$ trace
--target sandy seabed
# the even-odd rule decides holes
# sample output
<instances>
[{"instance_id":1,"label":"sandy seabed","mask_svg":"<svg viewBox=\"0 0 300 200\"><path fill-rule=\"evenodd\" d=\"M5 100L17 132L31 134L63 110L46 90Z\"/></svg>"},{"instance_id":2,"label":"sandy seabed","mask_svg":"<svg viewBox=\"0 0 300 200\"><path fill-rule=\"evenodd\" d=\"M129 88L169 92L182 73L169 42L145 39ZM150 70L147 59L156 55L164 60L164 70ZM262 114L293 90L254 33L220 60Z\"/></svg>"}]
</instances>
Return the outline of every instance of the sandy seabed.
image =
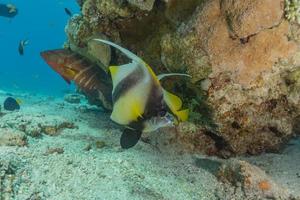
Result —
<instances>
[{"instance_id":1,"label":"sandy seabed","mask_svg":"<svg viewBox=\"0 0 300 200\"><path fill-rule=\"evenodd\" d=\"M0 199L16 199L20 200L49 199L53 200L68 199L84 199L127 200L144 199L197 200L206 199L210 200L217 199L246 199L237 194L224 195L230 186L218 180L211 161L223 162L223 160L203 155L186 154L182 155L165 153L146 143L139 142L137 146L128 150L122 150L119 145L119 140L121 133L121 129L110 121L109 114L84 102L79 104L71 104L66 102L61 98L34 95L28 93L14 95L23 101L20 111L12 112L2 111L0 118L0 131L7 130L20 132L7 142L4 133L0 134ZM240 160L244 160L261 168L276 182L284 187L294 196L300 196L300 140L292 140L280 154L265 154L258 156L235 158ZM6 92L0 91L0 103L7 97Z\"/></svg>"}]
</instances>

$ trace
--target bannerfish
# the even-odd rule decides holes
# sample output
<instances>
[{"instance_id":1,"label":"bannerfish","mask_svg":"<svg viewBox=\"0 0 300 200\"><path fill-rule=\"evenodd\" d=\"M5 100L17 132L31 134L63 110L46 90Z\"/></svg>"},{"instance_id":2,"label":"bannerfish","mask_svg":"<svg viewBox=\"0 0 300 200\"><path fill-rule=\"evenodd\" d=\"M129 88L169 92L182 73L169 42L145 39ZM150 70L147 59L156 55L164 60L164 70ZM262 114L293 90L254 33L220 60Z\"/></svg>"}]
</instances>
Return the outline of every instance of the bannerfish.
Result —
<instances>
[{"instance_id":1,"label":"bannerfish","mask_svg":"<svg viewBox=\"0 0 300 200\"><path fill-rule=\"evenodd\" d=\"M27 40L22 40L19 42L18 51L20 55L24 55L24 50L26 45L28 45L29 41Z\"/></svg>"},{"instance_id":2,"label":"bannerfish","mask_svg":"<svg viewBox=\"0 0 300 200\"><path fill-rule=\"evenodd\" d=\"M72 16L72 12L67 8L64 8L66 14L71 17Z\"/></svg>"},{"instance_id":3,"label":"bannerfish","mask_svg":"<svg viewBox=\"0 0 300 200\"><path fill-rule=\"evenodd\" d=\"M99 67L78 54L66 49L59 49L57 50L52 50L41 52L42 57L53 70L60 74L63 79L69 84L74 81L77 86L88 98L91 104L100 105L107 110L112 110L112 103L111 96L112 84L110 79L108 75Z\"/></svg>"},{"instance_id":4,"label":"bannerfish","mask_svg":"<svg viewBox=\"0 0 300 200\"><path fill-rule=\"evenodd\" d=\"M15 17L18 13L18 9L12 4L0 4L0 16L4 17L11 18Z\"/></svg>"},{"instance_id":5,"label":"bannerfish","mask_svg":"<svg viewBox=\"0 0 300 200\"><path fill-rule=\"evenodd\" d=\"M177 96L163 89L160 83L161 79L167 76L179 75L188 76L190 75L174 73L156 76L150 66L139 57L130 51L114 43L105 40L95 39L94 40L111 46L119 50L127 56L133 62L118 66L110 66L109 69L112 79L113 85L112 96L113 108L111 116L110 115L111 120L126 127L122 133L120 141L121 147L127 149L135 146L141 137L143 132L152 132L163 127L170 127L188 119L188 109L182 110L182 100Z\"/></svg>"},{"instance_id":6,"label":"bannerfish","mask_svg":"<svg viewBox=\"0 0 300 200\"><path fill-rule=\"evenodd\" d=\"M17 100L11 97L8 97L4 102L4 109L10 111L18 110L20 109L20 105L21 101L19 100Z\"/></svg>"}]
</instances>

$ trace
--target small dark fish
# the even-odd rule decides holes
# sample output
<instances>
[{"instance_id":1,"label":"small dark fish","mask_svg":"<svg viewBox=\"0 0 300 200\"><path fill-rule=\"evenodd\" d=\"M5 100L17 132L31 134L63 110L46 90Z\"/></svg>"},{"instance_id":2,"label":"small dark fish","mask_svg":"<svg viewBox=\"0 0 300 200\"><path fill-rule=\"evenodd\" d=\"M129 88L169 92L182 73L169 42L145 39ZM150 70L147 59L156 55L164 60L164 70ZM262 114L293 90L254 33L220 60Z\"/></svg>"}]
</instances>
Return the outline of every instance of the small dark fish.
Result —
<instances>
[{"instance_id":1,"label":"small dark fish","mask_svg":"<svg viewBox=\"0 0 300 200\"><path fill-rule=\"evenodd\" d=\"M0 4L0 16L4 17L11 18L15 17L18 13L18 9L12 4Z\"/></svg>"},{"instance_id":2,"label":"small dark fish","mask_svg":"<svg viewBox=\"0 0 300 200\"><path fill-rule=\"evenodd\" d=\"M18 51L20 55L24 55L24 49L27 44L28 46L28 40L22 40L19 42Z\"/></svg>"},{"instance_id":3,"label":"small dark fish","mask_svg":"<svg viewBox=\"0 0 300 200\"><path fill-rule=\"evenodd\" d=\"M64 8L65 11L67 15L71 17L72 16L72 12L67 8Z\"/></svg>"},{"instance_id":4,"label":"small dark fish","mask_svg":"<svg viewBox=\"0 0 300 200\"><path fill-rule=\"evenodd\" d=\"M10 111L19 110L20 108L20 106L17 100L11 97L8 97L4 102L4 109Z\"/></svg>"}]
</instances>

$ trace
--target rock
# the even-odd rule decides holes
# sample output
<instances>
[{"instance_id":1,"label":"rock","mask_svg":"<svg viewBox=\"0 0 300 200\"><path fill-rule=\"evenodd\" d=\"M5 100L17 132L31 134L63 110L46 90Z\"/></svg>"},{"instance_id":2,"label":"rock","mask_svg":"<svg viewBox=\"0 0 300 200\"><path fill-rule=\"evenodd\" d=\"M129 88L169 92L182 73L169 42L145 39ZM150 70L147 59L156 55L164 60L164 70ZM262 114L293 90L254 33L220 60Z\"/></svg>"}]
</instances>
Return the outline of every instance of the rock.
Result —
<instances>
[{"instance_id":1,"label":"rock","mask_svg":"<svg viewBox=\"0 0 300 200\"><path fill-rule=\"evenodd\" d=\"M242 38L246 38L250 36L258 33L263 30L272 28L280 24L282 17L284 11L282 6L283 4L283 0L246 0L242 1L228 0L222 0L221 3L221 9L227 21L228 26L232 32L232 37Z\"/></svg>"},{"instance_id":2,"label":"rock","mask_svg":"<svg viewBox=\"0 0 300 200\"><path fill-rule=\"evenodd\" d=\"M82 96L78 94L67 94L64 96L64 100L69 103L76 104L80 104Z\"/></svg>"},{"instance_id":3,"label":"rock","mask_svg":"<svg viewBox=\"0 0 300 200\"><path fill-rule=\"evenodd\" d=\"M85 151L90 151L92 148L92 144L88 144L82 149Z\"/></svg>"},{"instance_id":4,"label":"rock","mask_svg":"<svg viewBox=\"0 0 300 200\"><path fill-rule=\"evenodd\" d=\"M64 153L64 148L60 147L51 147L53 148L48 148L44 154L43 155L47 156L51 154L60 154Z\"/></svg>"},{"instance_id":5,"label":"rock","mask_svg":"<svg viewBox=\"0 0 300 200\"><path fill-rule=\"evenodd\" d=\"M43 133L53 136L60 134L61 131L66 128L72 129L77 127L73 123L66 120L61 117L53 116L38 115L38 114L34 115L30 115L19 113L10 113L12 114L8 114L1 118L0 124L0 128L12 128L20 131L25 133L27 135L33 137L37 137L41 135Z\"/></svg>"},{"instance_id":6,"label":"rock","mask_svg":"<svg viewBox=\"0 0 300 200\"><path fill-rule=\"evenodd\" d=\"M97 140L95 143L97 149L101 149L105 147L106 146L107 146L105 142L100 140Z\"/></svg>"},{"instance_id":7,"label":"rock","mask_svg":"<svg viewBox=\"0 0 300 200\"><path fill-rule=\"evenodd\" d=\"M126 7L122 6L122 2L118 3L118 1L104 0L86 0L83 5L82 8L82 12L84 16L84 17L89 18L96 16L101 17L107 17L111 19L114 19L118 17L127 17L131 16L131 13L128 7ZM93 19L93 21L95 20L97 19Z\"/></svg>"},{"instance_id":8,"label":"rock","mask_svg":"<svg viewBox=\"0 0 300 200\"><path fill-rule=\"evenodd\" d=\"M194 152L201 153L209 155L214 155L218 153L218 148L215 141L213 140L206 134L205 129L197 127L192 123L185 122L180 124L177 128L166 129L162 129L157 133L151 133L147 134L147 133L143 134L142 138L143 142L151 144L163 152L170 153L187 153Z\"/></svg>"},{"instance_id":9,"label":"rock","mask_svg":"<svg viewBox=\"0 0 300 200\"><path fill-rule=\"evenodd\" d=\"M287 22L281 22L280 17L283 11L280 9L281 1L277 0L271 4L275 7L271 13L277 12L273 19L271 14L265 19L270 19L271 22L263 22L264 16L269 14L263 12L269 5L268 1L247 1L248 5L243 1L222 1L221 6L219 0L213 1L209 1L201 8L196 12L187 24L183 24L178 29L177 33L170 35L169 38L163 38L163 55L168 56L172 54L184 59L180 62L185 62L189 72L193 77L194 81L200 80L209 74L199 76L207 65L211 66L213 74L217 75L222 72L230 72L232 80L246 87L250 86L252 82L256 80L261 73L267 70L271 70L272 67L278 59L290 57L296 51L296 46L293 42L289 42L286 36L290 27ZM235 12L236 9L241 14L235 13L234 17L240 17L236 20L232 19L236 24L232 25L228 20L227 15L232 16L229 12ZM249 8L254 8L254 5L258 7L262 6L260 2L265 2L263 10L258 9L252 10ZM175 63L165 63L171 67L172 65L180 67L183 63ZM247 18L253 16L259 18L252 21ZM230 30L230 26L239 27L232 30ZM170 57L171 60L182 60L180 59L173 59Z\"/></svg>"},{"instance_id":10,"label":"rock","mask_svg":"<svg viewBox=\"0 0 300 200\"><path fill-rule=\"evenodd\" d=\"M49 121L45 122L46 123L42 125L41 128L44 133L51 136L55 136L59 134L62 130L67 128L68 129L73 129L77 127L73 123L66 121L62 121L59 119L54 119L53 121Z\"/></svg>"},{"instance_id":11,"label":"rock","mask_svg":"<svg viewBox=\"0 0 300 200\"><path fill-rule=\"evenodd\" d=\"M289 89L289 95L290 93L289 97L288 95L289 101L293 102L296 106L299 102L300 94L300 68L298 68L288 73L285 79L286 83L290 86Z\"/></svg>"},{"instance_id":12,"label":"rock","mask_svg":"<svg viewBox=\"0 0 300 200\"><path fill-rule=\"evenodd\" d=\"M14 187L17 181L20 181L20 178L16 177L17 165L13 161L7 160L3 160L3 158L0 158L0 199L13 199L14 193L15 191L16 193L16 188Z\"/></svg>"},{"instance_id":13,"label":"rock","mask_svg":"<svg viewBox=\"0 0 300 200\"><path fill-rule=\"evenodd\" d=\"M89 57L91 61L92 60L99 61L105 66L104 71L108 71L108 67L110 63L111 59L111 49L108 45L104 45L92 39L109 39L102 35L98 35L100 36L95 36L91 37L89 41L87 43L87 49L88 47L87 53L87 57Z\"/></svg>"},{"instance_id":14,"label":"rock","mask_svg":"<svg viewBox=\"0 0 300 200\"><path fill-rule=\"evenodd\" d=\"M213 121L218 127L218 135L224 138L232 152L240 154L245 153L257 154L266 150L275 151L279 149L281 144L290 138L293 134L293 119L299 115L299 109L294 109L295 105L299 105L299 98L295 95L293 101L285 99L291 97L292 93L288 91L291 87L284 83L282 76L298 68L292 63L297 62L298 58L294 56L296 52L296 41L288 39L290 24L280 18L282 12L281 1L272 1L272 6L266 1L224 1L215 0L204 2L194 13L187 23L182 23L175 33L165 35L162 39L162 58L167 68L176 71L186 67L188 72L192 76L194 84L209 77L211 83L201 89L208 91L206 101L214 114ZM199 108L200 116L203 111ZM273 10L264 12L268 8ZM295 81L293 85L297 85Z\"/></svg>"},{"instance_id":15,"label":"rock","mask_svg":"<svg viewBox=\"0 0 300 200\"><path fill-rule=\"evenodd\" d=\"M8 128L0 128L0 146L25 146L27 143L27 138L24 132L21 132L21 131Z\"/></svg>"},{"instance_id":16,"label":"rock","mask_svg":"<svg viewBox=\"0 0 300 200\"><path fill-rule=\"evenodd\" d=\"M242 199L283 199L287 200L289 199L293 199L292 195L284 188L280 185L273 181L271 177L266 174L263 170L256 166L250 164L245 161L242 161L234 159L229 159L226 163L222 165L217 173L219 180L225 183L230 185L230 187L235 187L235 192L231 194L227 191L226 194L223 194L222 199L232 199L229 197L238 197Z\"/></svg>"},{"instance_id":17,"label":"rock","mask_svg":"<svg viewBox=\"0 0 300 200\"><path fill-rule=\"evenodd\" d=\"M151 11L153 7L155 0L128 0L129 3L135 6L136 6L142 10L144 10Z\"/></svg>"}]
</instances>

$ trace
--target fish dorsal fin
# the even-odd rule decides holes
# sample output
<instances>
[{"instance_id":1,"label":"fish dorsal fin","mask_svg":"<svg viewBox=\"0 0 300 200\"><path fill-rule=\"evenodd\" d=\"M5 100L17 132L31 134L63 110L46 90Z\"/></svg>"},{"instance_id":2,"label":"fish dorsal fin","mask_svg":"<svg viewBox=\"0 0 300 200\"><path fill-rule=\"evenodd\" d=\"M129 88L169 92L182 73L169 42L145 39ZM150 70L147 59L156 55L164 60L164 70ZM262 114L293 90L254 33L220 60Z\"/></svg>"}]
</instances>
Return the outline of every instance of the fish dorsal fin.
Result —
<instances>
[{"instance_id":1,"label":"fish dorsal fin","mask_svg":"<svg viewBox=\"0 0 300 200\"><path fill-rule=\"evenodd\" d=\"M106 40L98 39L93 39L96 41L112 46L119 50L123 53L129 58L138 63L143 63L143 60L139 57L130 51L112 42Z\"/></svg>"},{"instance_id":2,"label":"fish dorsal fin","mask_svg":"<svg viewBox=\"0 0 300 200\"><path fill-rule=\"evenodd\" d=\"M182 108L182 102L180 98L173 94L163 89L163 96L165 101L172 111L173 112L175 112Z\"/></svg>"},{"instance_id":3,"label":"fish dorsal fin","mask_svg":"<svg viewBox=\"0 0 300 200\"><path fill-rule=\"evenodd\" d=\"M119 50L123 53L130 59L132 60L132 63L136 63L136 65L145 67L149 72L157 84L159 84L159 80L153 71L151 67L138 56L132 52L127 49L124 48L112 42L106 40L98 39L94 39L94 40L111 46Z\"/></svg>"},{"instance_id":4,"label":"fish dorsal fin","mask_svg":"<svg viewBox=\"0 0 300 200\"><path fill-rule=\"evenodd\" d=\"M164 100L170 109L177 117L179 121L186 121L188 118L189 111L188 109L182 110L180 110L182 106L182 100L177 96L163 89L163 94Z\"/></svg>"},{"instance_id":5,"label":"fish dorsal fin","mask_svg":"<svg viewBox=\"0 0 300 200\"><path fill-rule=\"evenodd\" d=\"M166 77L173 76L183 76L191 78L191 76L187 74L179 73L168 73L164 74L161 74L157 76L158 80L160 80Z\"/></svg>"}]
</instances>

